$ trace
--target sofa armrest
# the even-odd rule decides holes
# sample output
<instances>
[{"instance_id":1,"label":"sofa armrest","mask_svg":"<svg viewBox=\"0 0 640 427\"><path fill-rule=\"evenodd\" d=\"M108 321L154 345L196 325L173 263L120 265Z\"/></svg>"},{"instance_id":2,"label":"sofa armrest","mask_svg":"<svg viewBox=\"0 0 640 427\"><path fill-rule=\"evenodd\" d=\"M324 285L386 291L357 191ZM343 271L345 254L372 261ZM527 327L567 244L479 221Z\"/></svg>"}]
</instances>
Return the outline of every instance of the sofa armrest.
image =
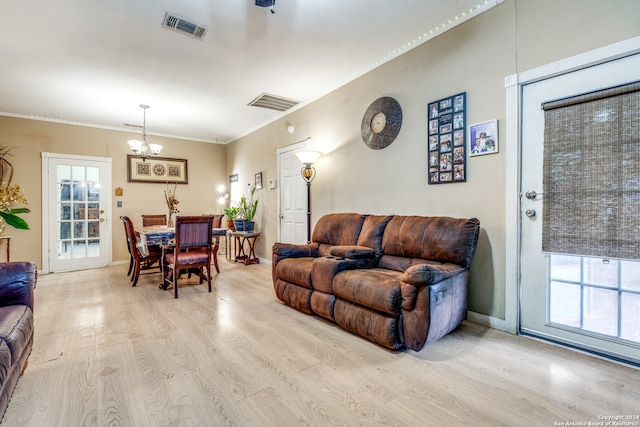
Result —
<instances>
[{"instance_id":1,"label":"sofa armrest","mask_svg":"<svg viewBox=\"0 0 640 427\"><path fill-rule=\"evenodd\" d=\"M316 243L301 245L282 243L276 242L278 243L274 243L272 250L273 254L280 258L303 257L318 257L318 244Z\"/></svg>"},{"instance_id":2,"label":"sofa armrest","mask_svg":"<svg viewBox=\"0 0 640 427\"><path fill-rule=\"evenodd\" d=\"M37 276L37 269L35 264L30 262L8 262L6 263L0 263L0 306L21 305L27 305L33 311L34 301L34 290L36 286Z\"/></svg>"},{"instance_id":3,"label":"sofa armrest","mask_svg":"<svg viewBox=\"0 0 640 427\"><path fill-rule=\"evenodd\" d=\"M329 250L332 256L345 258L352 259L367 259L375 257L375 251L371 248L364 246L345 245L343 246L334 246Z\"/></svg>"},{"instance_id":4,"label":"sofa armrest","mask_svg":"<svg viewBox=\"0 0 640 427\"><path fill-rule=\"evenodd\" d=\"M401 277L402 307L407 310L411 310L415 307L416 299L421 287L425 286L429 286L465 272L466 268L453 264L421 264L411 266L405 271Z\"/></svg>"},{"instance_id":5,"label":"sofa armrest","mask_svg":"<svg viewBox=\"0 0 640 427\"><path fill-rule=\"evenodd\" d=\"M453 264L420 264L418 265L414 265L408 268L401 277L401 281L416 285L428 285L436 283L465 271L463 267Z\"/></svg>"}]
</instances>

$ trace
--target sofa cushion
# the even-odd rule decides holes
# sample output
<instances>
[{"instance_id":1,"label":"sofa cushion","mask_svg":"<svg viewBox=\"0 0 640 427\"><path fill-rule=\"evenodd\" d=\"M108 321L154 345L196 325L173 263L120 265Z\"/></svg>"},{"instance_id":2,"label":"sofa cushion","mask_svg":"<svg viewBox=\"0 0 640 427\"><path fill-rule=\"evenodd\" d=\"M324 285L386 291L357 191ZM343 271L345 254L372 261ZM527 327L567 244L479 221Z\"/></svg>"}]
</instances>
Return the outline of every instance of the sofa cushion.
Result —
<instances>
[{"instance_id":1,"label":"sofa cushion","mask_svg":"<svg viewBox=\"0 0 640 427\"><path fill-rule=\"evenodd\" d=\"M384 254L410 258L417 258L455 264L468 268L473 257L479 232L479 222L476 218L462 219L443 217L395 216L387 225L384 232L382 247Z\"/></svg>"},{"instance_id":2,"label":"sofa cushion","mask_svg":"<svg viewBox=\"0 0 640 427\"><path fill-rule=\"evenodd\" d=\"M300 258L286 258L277 263L276 270L277 278L311 289L312 287L311 281L313 261L317 258L305 257Z\"/></svg>"},{"instance_id":3,"label":"sofa cushion","mask_svg":"<svg viewBox=\"0 0 640 427\"><path fill-rule=\"evenodd\" d=\"M379 257L382 252L381 248L384 231L386 226L393 216L388 216L368 215L363 224L362 229L358 238L357 245L367 247L374 249L376 257Z\"/></svg>"},{"instance_id":4,"label":"sofa cushion","mask_svg":"<svg viewBox=\"0 0 640 427\"><path fill-rule=\"evenodd\" d=\"M417 258L409 258L401 257L390 255L383 255L379 262L378 267L397 271L402 272L415 265L421 265L425 264L432 265L441 265L442 263L434 261L425 260Z\"/></svg>"},{"instance_id":5,"label":"sofa cushion","mask_svg":"<svg viewBox=\"0 0 640 427\"><path fill-rule=\"evenodd\" d=\"M11 353L11 364L15 363L20 360L21 356L30 343L34 331L33 326L33 315L31 309L24 305L7 306L0 307L0 339L6 342Z\"/></svg>"},{"instance_id":6,"label":"sofa cushion","mask_svg":"<svg viewBox=\"0 0 640 427\"><path fill-rule=\"evenodd\" d=\"M376 255L373 248L362 246L351 246L341 245L339 246L334 246L330 249L331 256L347 258L352 259L359 259L372 258Z\"/></svg>"},{"instance_id":7,"label":"sofa cushion","mask_svg":"<svg viewBox=\"0 0 640 427\"><path fill-rule=\"evenodd\" d=\"M333 281L336 274L344 270L356 268L358 262L350 259L341 259L333 257L321 257L314 260L312 267L312 289L320 291L329 294L333 294Z\"/></svg>"},{"instance_id":8,"label":"sofa cushion","mask_svg":"<svg viewBox=\"0 0 640 427\"><path fill-rule=\"evenodd\" d=\"M316 224L313 231L312 238L313 242L322 243L330 245L356 245L366 215L351 213L340 213L336 214L328 214L321 217Z\"/></svg>"},{"instance_id":9,"label":"sofa cushion","mask_svg":"<svg viewBox=\"0 0 640 427\"><path fill-rule=\"evenodd\" d=\"M333 292L337 297L392 315L399 315L402 297L400 287L400 273L395 271L383 269L375 268L373 269L367 269L349 270L338 273L335 277L333 283Z\"/></svg>"}]
</instances>

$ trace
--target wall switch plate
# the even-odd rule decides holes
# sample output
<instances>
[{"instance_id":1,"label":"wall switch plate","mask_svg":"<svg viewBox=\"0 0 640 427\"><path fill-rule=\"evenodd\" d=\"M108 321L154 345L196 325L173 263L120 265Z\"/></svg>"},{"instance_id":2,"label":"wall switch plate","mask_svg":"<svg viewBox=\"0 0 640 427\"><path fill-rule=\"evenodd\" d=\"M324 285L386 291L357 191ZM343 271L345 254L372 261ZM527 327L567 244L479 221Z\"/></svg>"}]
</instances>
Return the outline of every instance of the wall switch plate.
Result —
<instances>
[{"instance_id":1,"label":"wall switch plate","mask_svg":"<svg viewBox=\"0 0 640 427\"><path fill-rule=\"evenodd\" d=\"M117 207L120 208L122 207L122 201L117 201Z\"/></svg>"},{"instance_id":2,"label":"wall switch plate","mask_svg":"<svg viewBox=\"0 0 640 427\"><path fill-rule=\"evenodd\" d=\"M268 179L267 185L269 189L275 189L276 187L275 181L274 179L270 179L269 181Z\"/></svg>"}]
</instances>

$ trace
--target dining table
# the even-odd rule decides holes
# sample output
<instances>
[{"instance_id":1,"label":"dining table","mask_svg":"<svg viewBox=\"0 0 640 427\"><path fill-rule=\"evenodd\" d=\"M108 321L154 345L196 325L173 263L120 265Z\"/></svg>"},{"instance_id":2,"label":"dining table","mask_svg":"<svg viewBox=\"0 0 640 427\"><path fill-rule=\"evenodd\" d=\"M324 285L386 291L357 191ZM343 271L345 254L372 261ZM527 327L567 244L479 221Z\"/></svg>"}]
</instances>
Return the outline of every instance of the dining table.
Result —
<instances>
[{"instance_id":1,"label":"dining table","mask_svg":"<svg viewBox=\"0 0 640 427\"><path fill-rule=\"evenodd\" d=\"M154 246L163 247L172 245L175 238L175 228L164 225L153 225L155 226L135 227L135 231L139 238L139 247L142 254L146 256L149 252L149 246ZM228 233L228 228L212 228L212 239L215 239L216 246L218 246L220 237L224 236Z\"/></svg>"}]
</instances>

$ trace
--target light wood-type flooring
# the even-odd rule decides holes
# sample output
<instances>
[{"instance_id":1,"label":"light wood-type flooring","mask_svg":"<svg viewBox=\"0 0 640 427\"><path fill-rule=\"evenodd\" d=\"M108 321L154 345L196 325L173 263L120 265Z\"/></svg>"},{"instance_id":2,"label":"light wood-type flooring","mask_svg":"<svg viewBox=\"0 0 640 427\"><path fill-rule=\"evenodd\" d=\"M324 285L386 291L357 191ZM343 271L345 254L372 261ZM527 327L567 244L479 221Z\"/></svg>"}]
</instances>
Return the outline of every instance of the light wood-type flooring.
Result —
<instances>
[{"instance_id":1,"label":"light wood-type flooring","mask_svg":"<svg viewBox=\"0 0 640 427\"><path fill-rule=\"evenodd\" d=\"M607 416L640 415L640 370L528 338L516 336L466 322L456 331L419 351L390 351L343 330L329 322L296 311L276 301L271 282L271 265L236 265L222 258L212 294L194 279L180 281L180 299L174 300L172 291L158 290L159 274L142 276L136 288L131 288L124 265L89 271L41 275L36 289L35 342L27 370L18 383L1 425L5 426L463 426L555 426L570 422L598 422Z\"/></svg>"}]
</instances>

